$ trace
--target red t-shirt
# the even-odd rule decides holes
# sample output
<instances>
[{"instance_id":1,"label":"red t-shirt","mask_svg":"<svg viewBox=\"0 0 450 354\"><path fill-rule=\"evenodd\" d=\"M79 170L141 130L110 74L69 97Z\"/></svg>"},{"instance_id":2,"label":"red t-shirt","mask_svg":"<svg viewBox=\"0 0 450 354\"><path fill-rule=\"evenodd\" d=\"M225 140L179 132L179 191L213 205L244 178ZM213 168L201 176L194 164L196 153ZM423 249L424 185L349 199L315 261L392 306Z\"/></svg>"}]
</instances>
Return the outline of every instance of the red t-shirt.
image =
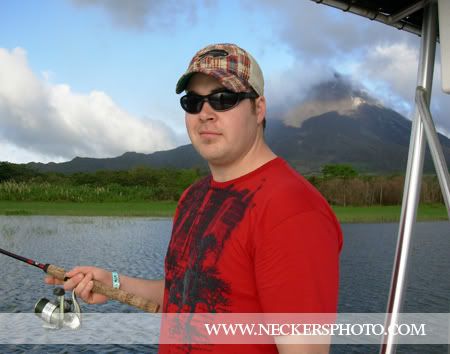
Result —
<instances>
[{"instance_id":1,"label":"red t-shirt","mask_svg":"<svg viewBox=\"0 0 450 354\"><path fill-rule=\"evenodd\" d=\"M280 158L275 158L254 171L236 179L221 183L215 181L210 177L204 178L187 189L181 198L177 208L170 242L165 261L165 287L163 313L181 312L196 313L200 312L263 313L332 313L337 311L339 268L339 255L342 245L342 233L337 219L325 200L315 188ZM236 346L172 345L160 345L160 353L196 353L241 352ZM276 346L246 346L243 353L276 353Z\"/></svg>"}]
</instances>

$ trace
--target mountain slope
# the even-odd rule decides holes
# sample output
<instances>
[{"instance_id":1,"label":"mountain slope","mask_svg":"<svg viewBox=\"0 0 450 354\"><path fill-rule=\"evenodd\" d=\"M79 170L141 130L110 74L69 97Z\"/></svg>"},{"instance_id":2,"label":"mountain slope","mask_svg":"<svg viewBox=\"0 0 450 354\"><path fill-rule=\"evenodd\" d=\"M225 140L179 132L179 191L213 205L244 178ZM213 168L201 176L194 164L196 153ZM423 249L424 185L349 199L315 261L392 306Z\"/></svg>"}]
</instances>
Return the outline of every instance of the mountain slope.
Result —
<instances>
[{"instance_id":1,"label":"mountain slope","mask_svg":"<svg viewBox=\"0 0 450 354\"><path fill-rule=\"evenodd\" d=\"M279 120L268 120L265 136L268 143L277 154L290 162L295 168L304 173L318 173L324 164L348 163L353 165L358 171L368 173L404 173L406 165L411 126L411 122L392 110L371 104L361 104L351 114L343 115L336 112L328 112L318 116L307 119L298 127L289 126ZM191 145L184 145L172 150L156 152L152 154L146 154L129 152L115 158L100 159L96 158L82 158L78 157L69 162L59 163L39 164L34 163L28 164L42 171L52 171L65 173L82 172L91 172L99 170L119 170L128 169L142 165L156 167L168 167L185 168L196 167L204 169L208 166L196 152ZM439 137L443 146L447 162L450 167L450 140L441 134ZM430 157L426 155L425 172L434 172Z\"/></svg>"},{"instance_id":2,"label":"mountain slope","mask_svg":"<svg viewBox=\"0 0 450 354\"><path fill-rule=\"evenodd\" d=\"M299 170L306 173L318 172L323 164L350 163L360 172L373 173L405 173L412 122L393 111L376 105L364 104L359 106L357 110L350 115L341 115L336 112L328 112L316 117L311 118L304 122L300 128L289 127L279 122L273 125L273 133L268 133L268 141L276 153L286 158ZM450 140L439 133L439 138L442 144L447 163L450 167ZM424 166L426 172L433 172L434 168L429 153L427 152Z\"/></svg>"},{"instance_id":3,"label":"mountain slope","mask_svg":"<svg viewBox=\"0 0 450 354\"><path fill-rule=\"evenodd\" d=\"M40 171L45 172L73 173L76 172L94 172L100 170L127 170L139 166L148 166L156 168L168 167L179 168L188 168L195 167L203 169L207 169L207 164L196 152L192 145L190 144L175 148L174 150L161 151L150 154L146 154L133 152L128 152L118 157L112 158L95 158L77 157L70 161L61 163L50 163L46 164L40 163L29 163L28 165Z\"/></svg>"}]
</instances>

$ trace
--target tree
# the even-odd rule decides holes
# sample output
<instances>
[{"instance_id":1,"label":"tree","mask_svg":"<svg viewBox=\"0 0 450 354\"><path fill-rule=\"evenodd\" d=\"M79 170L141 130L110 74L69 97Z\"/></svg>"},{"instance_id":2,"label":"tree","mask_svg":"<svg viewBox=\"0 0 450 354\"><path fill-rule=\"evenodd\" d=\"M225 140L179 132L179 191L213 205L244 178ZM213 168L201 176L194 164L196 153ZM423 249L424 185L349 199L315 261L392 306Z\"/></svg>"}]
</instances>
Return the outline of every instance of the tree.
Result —
<instances>
[{"instance_id":1,"label":"tree","mask_svg":"<svg viewBox=\"0 0 450 354\"><path fill-rule=\"evenodd\" d=\"M335 177L344 178L350 178L355 177L359 174L357 172L351 165L347 164L327 164L322 167L322 173L325 178L331 178Z\"/></svg>"},{"instance_id":2,"label":"tree","mask_svg":"<svg viewBox=\"0 0 450 354\"><path fill-rule=\"evenodd\" d=\"M334 179L332 178L342 179L343 206L347 206L347 200L348 180L357 176L357 172L351 165L345 164L327 164L322 167L322 173L325 179Z\"/></svg>"},{"instance_id":3,"label":"tree","mask_svg":"<svg viewBox=\"0 0 450 354\"><path fill-rule=\"evenodd\" d=\"M34 177L39 175L39 173L27 166L21 164L17 164L6 162L0 162L0 182L9 180L22 181L28 180Z\"/></svg>"}]
</instances>

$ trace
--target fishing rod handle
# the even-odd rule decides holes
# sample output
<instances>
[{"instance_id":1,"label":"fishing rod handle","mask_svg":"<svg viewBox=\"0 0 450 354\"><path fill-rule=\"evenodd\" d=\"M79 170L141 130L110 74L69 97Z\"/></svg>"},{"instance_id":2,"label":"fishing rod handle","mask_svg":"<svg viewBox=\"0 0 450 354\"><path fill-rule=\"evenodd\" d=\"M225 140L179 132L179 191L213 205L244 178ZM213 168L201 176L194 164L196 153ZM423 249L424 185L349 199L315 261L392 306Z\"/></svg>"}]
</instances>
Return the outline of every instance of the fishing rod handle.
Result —
<instances>
[{"instance_id":1,"label":"fishing rod handle","mask_svg":"<svg viewBox=\"0 0 450 354\"><path fill-rule=\"evenodd\" d=\"M96 280L93 280L94 285L92 291L92 292L104 295L111 299L121 302L140 309L144 311L152 313L156 313L159 309L159 305L151 301L130 293L124 291L120 289L116 289L108 286ZM66 273L64 269L50 264L47 269L47 273L51 275L60 280L67 280Z\"/></svg>"}]
</instances>

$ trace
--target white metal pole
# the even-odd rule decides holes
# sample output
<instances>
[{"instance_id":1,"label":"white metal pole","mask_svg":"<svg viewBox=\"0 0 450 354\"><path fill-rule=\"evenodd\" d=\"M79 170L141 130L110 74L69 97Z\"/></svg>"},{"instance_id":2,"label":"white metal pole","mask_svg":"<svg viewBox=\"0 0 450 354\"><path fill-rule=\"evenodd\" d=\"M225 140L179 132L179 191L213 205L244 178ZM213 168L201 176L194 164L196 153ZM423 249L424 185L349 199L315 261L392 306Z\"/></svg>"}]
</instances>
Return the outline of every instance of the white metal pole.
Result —
<instances>
[{"instance_id":1,"label":"white metal pole","mask_svg":"<svg viewBox=\"0 0 450 354\"><path fill-rule=\"evenodd\" d=\"M424 128L417 107L416 108L412 128L404 190L395 258L391 282L391 286L387 309L386 326L390 326L399 323L399 314L401 313L406 285L407 268L410 248L410 243L416 218L417 208L419 203L425 146ZM417 86L423 87L427 93L427 102L429 106L430 101L435 57L437 20L437 6L435 1L431 1L424 9L421 44L417 81ZM380 349L380 354L393 354L396 350L395 336L387 331Z\"/></svg>"},{"instance_id":2,"label":"white metal pole","mask_svg":"<svg viewBox=\"0 0 450 354\"><path fill-rule=\"evenodd\" d=\"M421 87L416 88L416 102L424 128L425 133L438 178L447 211L448 217L450 221L450 178L444 154L439 140L427 102L427 96L426 91Z\"/></svg>"}]
</instances>

